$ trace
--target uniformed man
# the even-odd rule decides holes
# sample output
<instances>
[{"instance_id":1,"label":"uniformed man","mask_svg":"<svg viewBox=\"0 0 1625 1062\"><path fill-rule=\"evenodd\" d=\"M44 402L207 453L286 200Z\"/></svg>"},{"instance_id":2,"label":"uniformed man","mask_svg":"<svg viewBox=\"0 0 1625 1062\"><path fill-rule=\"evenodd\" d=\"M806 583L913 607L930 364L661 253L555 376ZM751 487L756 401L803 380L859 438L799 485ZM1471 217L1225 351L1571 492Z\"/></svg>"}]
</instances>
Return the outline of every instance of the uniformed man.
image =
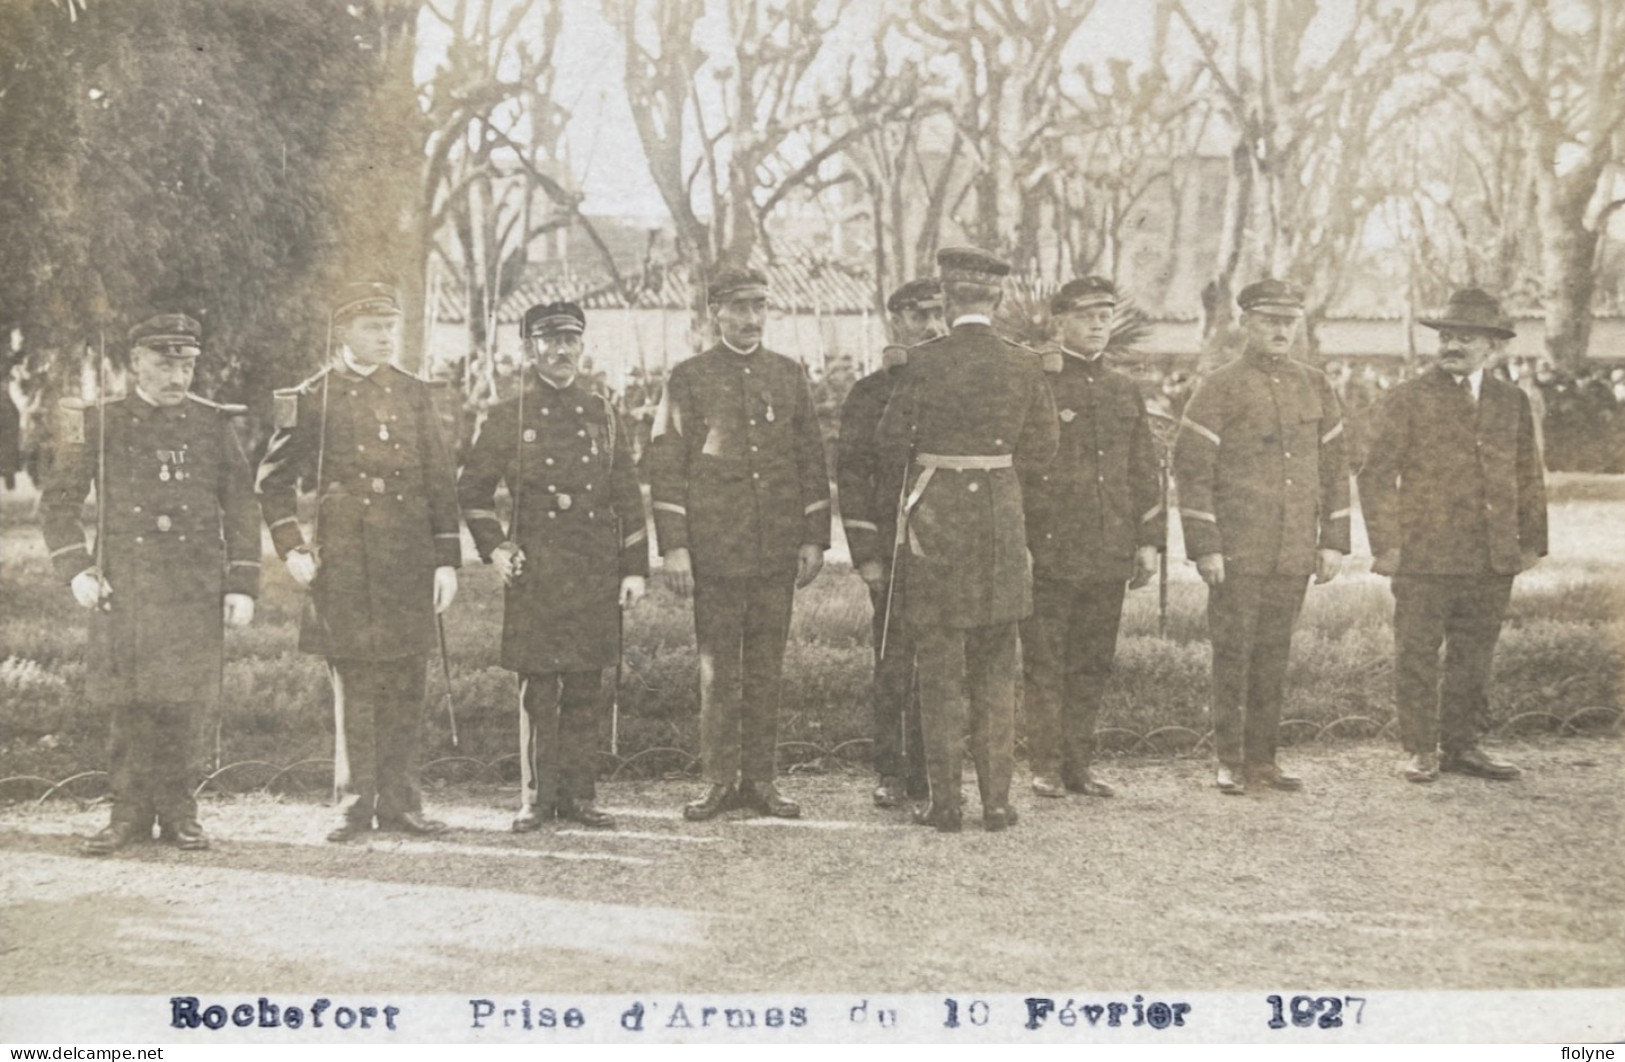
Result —
<instances>
[{"instance_id":1,"label":"uniformed man","mask_svg":"<svg viewBox=\"0 0 1625 1062\"><path fill-rule=\"evenodd\" d=\"M761 347L768 293L765 277L755 270L728 268L711 278L707 297L721 342L671 370L647 454L656 533L666 566L681 594L693 590L700 675L702 761L707 793L684 808L685 818L701 822L738 805L775 817L798 818L800 807L777 792L775 758L782 669L794 591L815 579L830 541L830 491L823 446L805 371L797 362Z\"/></svg>"},{"instance_id":2,"label":"uniformed man","mask_svg":"<svg viewBox=\"0 0 1625 1062\"><path fill-rule=\"evenodd\" d=\"M427 655L437 644L437 614L449 607L456 592L461 550L456 488L451 460L439 429L429 385L393 365L401 313L394 289L378 283L344 285L330 314L337 360L297 388L276 392L276 428L259 469L258 493L275 548L296 582L310 590L301 624L300 649L327 657L335 704L335 775L343 816L327 838L339 843L379 829L425 834L444 830L444 824L423 817L416 773L423 717ZM306 540L295 514L299 485L319 495L311 542Z\"/></svg>"},{"instance_id":3,"label":"uniformed man","mask_svg":"<svg viewBox=\"0 0 1625 1062\"><path fill-rule=\"evenodd\" d=\"M1484 371L1515 333L1496 299L1477 288L1455 292L1444 315L1421 321L1438 332L1439 354L1434 368L1392 389L1380 409L1377 428L1358 481L1374 559L1373 572L1390 577L1395 600L1396 702L1403 745L1409 756L1403 775L1412 782L1432 783L1442 770L1501 780L1517 779L1520 769L1483 751L1478 743L1487 720L1491 662L1515 575L1534 566L1547 551L1547 517L1542 465L1529 398L1518 387Z\"/></svg>"},{"instance_id":4,"label":"uniformed man","mask_svg":"<svg viewBox=\"0 0 1625 1062\"><path fill-rule=\"evenodd\" d=\"M482 561L496 564L506 586L501 664L520 675L522 806L512 828L518 833L534 830L555 817L595 828L612 828L613 817L595 807L595 740L603 669L614 665L621 650L620 611L642 599L649 565L647 533L629 433L609 402L591 390L580 374L585 315L575 303L557 302L528 309L519 326L529 365L520 374L519 395L490 408L459 478L459 502ZM515 508L506 532L495 514L495 490L505 481Z\"/></svg>"},{"instance_id":5,"label":"uniformed man","mask_svg":"<svg viewBox=\"0 0 1625 1062\"><path fill-rule=\"evenodd\" d=\"M230 419L246 409L214 404L189 392L200 347L201 326L186 315L166 314L144 321L130 331L130 371L135 393L94 408L70 410L61 448L42 494L43 532L56 569L90 617L86 696L111 714L110 772L113 796L110 824L83 844L87 854L107 854L133 842L150 840L155 819L163 838L188 851L208 848L193 793L200 743L199 726L220 691L223 625L242 627L252 620L260 573L260 542L250 466ZM88 549L79 512L94 483L104 541Z\"/></svg>"},{"instance_id":6,"label":"uniformed man","mask_svg":"<svg viewBox=\"0 0 1625 1062\"><path fill-rule=\"evenodd\" d=\"M1302 779L1281 770L1275 760L1291 633L1312 572L1318 584L1336 578L1350 541L1349 480L1339 405L1324 374L1289 357L1303 309L1303 293L1289 282L1267 279L1245 287L1238 297L1246 346L1240 357L1208 374L1186 405L1175 447L1174 468L1187 551L1209 588L1208 623L1213 646L1211 703L1218 763L1216 786L1224 794L1241 794L1250 780L1281 790L1300 790Z\"/></svg>"},{"instance_id":7,"label":"uniformed man","mask_svg":"<svg viewBox=\"0 0 1625 1062\"><path fill-rule=\"evenodd\" d=\"M1022 626L1026 716L1034 793L1060 799L1069 791L1097 797L1112 797L1113 788L1092 776L1096 721L1113 660L1127 581L1134 575L1146 580L1155 572L1166 531L1157 459L1143 401L1133 379L1106 366L1104 352L1110 340L1117 293L1110 280L1089 275L1066 283L1050 302L1063 354L1059 371L1048 376L1060 423L1060 450L1049 464L1019 466L1034 575L1033 615Z\"/></svg>"},{"instance_id":8,"label":"uniformed man","mask_svg":"<svg viewBox=\"0 0 1625 1062\"><path fill-rule=\"evenodd\" d=\"M1037 354L1003 341L990 326L1009 265L974 248L943 248L937 257L950 333L911 350L896 393L882 420L883 459L888 466L909 463L899 554L908 591L901 610L915 647L930 802L916 811L915 822L949 833L961 829L961 745L968 713L985 829L997 831L1017 821L1009 796L1014 754L1014 707L1018 666L1018 622L1032 612L1032 579L1017 462L1041 464L1055 456L1059 423Z\"/></svg>"},{"instance_id":9,"label":"uniformed man","mask_svg":"<svg viewBox=\"0 0 1625 1062\"><path fill-rule=\"evenodd\" d=\"M908 348L945 334L940 281L926 277L902 285L886 301L896 345L885 348L882 368L854 384L841 408L837 457L837 480L841 514L853 565L869 589L873 608L875 761L880 781L873 798L878 807L896 807L911 797L924 797L927 791L914 674L914 655L906 624L897 618L906 589L892 577L891 564L899 488L904 467L882 467L878 433L879 422L894 391Z\"/></svg>"}]
</instances>

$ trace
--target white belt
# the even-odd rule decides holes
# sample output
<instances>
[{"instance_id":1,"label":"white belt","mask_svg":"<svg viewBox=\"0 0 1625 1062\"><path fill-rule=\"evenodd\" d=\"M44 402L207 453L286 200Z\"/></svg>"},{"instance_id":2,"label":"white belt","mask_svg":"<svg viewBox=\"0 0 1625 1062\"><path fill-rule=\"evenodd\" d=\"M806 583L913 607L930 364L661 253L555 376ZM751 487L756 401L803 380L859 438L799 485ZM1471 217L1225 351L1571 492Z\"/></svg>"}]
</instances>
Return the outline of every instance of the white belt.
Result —
<instances>
[{"instance_id":1,"label":"white belt","mask_svg":"<svg viewBox=\"0 0 1625 1062\"><path fill-rule=\"evenodd\" d=\"M943 455L927 453L918 453L915 458L915 462L928 470L945 469L957 471L980 470L990 470L1013 467L1013 458L1012 454L984 455Z\"/></svg>"}]
</instances>

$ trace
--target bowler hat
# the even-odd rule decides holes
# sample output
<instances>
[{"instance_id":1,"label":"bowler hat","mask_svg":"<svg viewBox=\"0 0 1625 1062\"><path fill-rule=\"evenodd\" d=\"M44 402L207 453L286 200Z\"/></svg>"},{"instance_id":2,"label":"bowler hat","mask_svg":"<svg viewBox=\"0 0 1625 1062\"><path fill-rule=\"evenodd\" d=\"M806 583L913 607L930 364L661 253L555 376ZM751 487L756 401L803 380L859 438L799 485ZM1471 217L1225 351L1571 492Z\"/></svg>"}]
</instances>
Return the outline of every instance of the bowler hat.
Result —
<instances>
[{"instance_id":1,"label":"bowler hat","mask_svg":"<svg viewBox=\"0 0 1625 1062\"><path fill-rule=\"evenodd\" d=\"M1516 334L1509 319L1503 315L1497 299L1477 287L1459 290L1452 295L1445 311L1440 316L1419 318L1420 323L1436 330L1448 329L1484 332L1502 339L1510 339Z\"/></svg>"}]
</instances>

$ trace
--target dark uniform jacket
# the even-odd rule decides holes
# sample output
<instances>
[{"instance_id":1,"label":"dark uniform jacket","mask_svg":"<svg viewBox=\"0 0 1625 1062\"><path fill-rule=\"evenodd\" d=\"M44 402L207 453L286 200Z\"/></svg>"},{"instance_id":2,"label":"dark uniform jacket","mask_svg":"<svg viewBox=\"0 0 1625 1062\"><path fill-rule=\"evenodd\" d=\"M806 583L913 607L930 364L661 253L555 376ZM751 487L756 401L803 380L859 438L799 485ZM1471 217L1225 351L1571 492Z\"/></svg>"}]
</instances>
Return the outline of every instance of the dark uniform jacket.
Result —
<instances>
[{"instance_id":1,"label":"dark uniform jacket","mask_svg":"<svg viewBox=\"0 0 1625 1062\"><path fill-rule=\"evenodd\" d=\"M250 466L230 419L236 408L217 406L193 395L176 407L157 407L135 396L106 403L105 508L104 574L112 588L111 611L92 611L89 630L87 694L99 704L210 701L218 694L223 631L222 600L226 592L257 596L260 572L260 535ZM43 532L57 572L66 581L95 564L81 525L81 507L97 476L99 418L94 408L82 412L83 424L72 423L42 492Z\"/></svg>"},{"instance_id":2,"label":"dark uniform jacket","mask_svg":"<svg viewBox=\"0 0 1625 1062\"><path fill-rule=\"evenodd\" d=\"M853 384L840 413L836 478L841 516L854 568L871 561L889 562L894 542L899 485L904 470L900 460L896 468L882 467L878 431L881 419L900 378L901 366L879 370Z\"/></svg>"},{"instance_id":3,"label":"dark uniform jacket","mask_svg":"<svg viewBox=\"0 0 1625 1062\"><path fill-rule=\"evenodd\" d=\"M365 377L341 366L328 369L292 390L277 392L278 425L259 468L258 487L262 511L280 558L306 541L296 518L297 489L316 489L320 463L319 504L315 535L319 569L301 625L300 649L334 658L384 660L429 653L437 643L432 584L435 567L460 565L461 547L454 470L438 425L428 384L393 366L382 366Z\"/></svg>"},{"instance_id":4,"label":"dark uniform jacket","mask_svg":"<svg viewBox=\"0 0 1625 1062\"><path fill-rule=\"evenodd\" d=\"M520 580L506 590L501 666L519 672L596 670L614 664L619 645L619 582L622 576L648 574L648 544L641 494L631 454L631 440L607 401L576 381L561 389L527 373L524 396L493 405L474 442L458 481L459 501L481 559L489 563L493 549L510 538L523 549L525 560ZM507 482L517 512L505 533L494 509L497 483Z\"/></svg>"},{"instance_id":5,"label":"dark uniform jacket","mask_svg":"<svg viewBox=\"0 0 1625 1062\"><path fill-rule=\"evenodd\" d=\"M1341 411L1325 374L1292 359L1246 354L1208 374L1187 404L1175 446L1174 469L1187 552L1192 559L1211 553L1222 553L1228 572L1244 575L1308 575L1315 571L1317 547L1348 553L1350 542L1349 476Z\"/></svg>"},{"instance_id":6,"label":"dark uniform jacket","mask_svg":"<svg viewBox=\"0 0 1625 1062\"><path fill-rule=\"evenodd\" d=\"M660 551L689 548L696 577L784 576L795 573L800 546L811 543L827 549L830 542L830 491L822 441L804 369L795 361L760 347L743 356L721 344L674 367L668 380L646 456L655 524Z\"/></svg>"},{"instance_id":7,"label":"dark uniform jacket","mask_svg":"<svg viewBox=\"0 0 1625 1062\"><path fill-rule=\"evenodd\" d=\"M1519 388L1485 373L1476 408L1449 373L1434 369L1400 385L1388 394L1380 409L1377 430L1359 477L1360 496L1373 555L1398 547L1401 574L1514 574L1521 569L1521 553L1547 554L1547 512L1541 460L1536 444L1530 402Z\"/></svg>"},{"instance_id":8,"label":"dark uniform jacket","mask_svg":"<svg viewBox=\"0 0 1625 1062\"><path fill-rule=\"evenodd\" d=\"M1138 546L1164 547L1166 532L1156 454L1143 402L1132 378L1106 367L1101 356L1089 360L1070 354L1063 357L1061 372L1046 374L1058 410L1060 445L1054 461L1040 465L1025 463L1020 467L1028 536L1036 577L1070 581L1127 579L1132 573L1133 555Z\"/></svg>"},{"instance_id":9,"label":"dark uniform jacket","mask_svg":"<svg viewBox=\"0 0 1625 1062\"><path fill-rule=\"evenodd\" d=\"M1014 466L962 471L926 469L920 462L934 457L1004 457L1022 464L1043 464L1055 456L1059 430L1055 407L1036 353L1002 340L988 324L957 324L948 335L911 348L897 391L881 422L882 462L899 467L912 452L906 544L903 551L909 588L903 612L910 623L965 628L1014 622L1030 614L1032 589L1021 486Z\"/></svg>"}]
</instances>

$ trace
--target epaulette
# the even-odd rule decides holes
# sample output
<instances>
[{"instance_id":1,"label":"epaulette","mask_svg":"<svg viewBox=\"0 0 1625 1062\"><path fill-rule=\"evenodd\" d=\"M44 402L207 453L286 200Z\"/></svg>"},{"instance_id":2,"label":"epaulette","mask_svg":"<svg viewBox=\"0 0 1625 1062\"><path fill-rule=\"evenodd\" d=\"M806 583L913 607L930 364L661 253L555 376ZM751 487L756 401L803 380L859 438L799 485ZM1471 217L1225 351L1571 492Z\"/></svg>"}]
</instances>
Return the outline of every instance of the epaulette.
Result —
<instances>
[{"instance_id":1,"label":"epaulette","mask_svg":"<svg viewBox=\"0 0 1625 1062\"><path fill-rule=\"evenodd\" d=\"M909 347L903 345L895 344L888 344L882 351L881 366L884 370L907 364Z\"/></svg>"},{"instance_id":2,"label":"epaulette","mask_svg":"<svg viewBox=\"0 0 1625 1062\"><path fill-rule=\"evenodd\" d=\"M189 392L187 396L190 400L206 408L213 409L231 416L239 416L246 415L248 411L247 405L238 404L220 403Z\"/></svg>"}]
</instances>

